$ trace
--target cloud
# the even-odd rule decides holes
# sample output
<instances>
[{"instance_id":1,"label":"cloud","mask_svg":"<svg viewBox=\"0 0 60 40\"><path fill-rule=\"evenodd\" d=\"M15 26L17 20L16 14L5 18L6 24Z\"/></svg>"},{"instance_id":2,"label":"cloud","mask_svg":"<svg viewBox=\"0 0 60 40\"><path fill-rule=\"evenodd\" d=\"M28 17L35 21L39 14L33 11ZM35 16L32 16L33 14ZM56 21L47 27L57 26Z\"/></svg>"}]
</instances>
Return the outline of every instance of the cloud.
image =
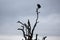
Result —
<instances>
[{"instance_id":1,"label":"cloud","mask_svg":"<svg viewBox=\"0 0 60 40\"><path fill-rule=\"evenodd\" d=\"M41 32L43 36L44 34L47 35L60 35L59 33L60 33L59 29L60 31L60 14L50 14L49 16L45 17L40 17L40 22L38 26L38 29L36 29L37 31L40 30L40 31L39 35Z\"/></svg>"},{"instance_id":2,"label":"cloud","mask_svg":"<svg viewBox=\"0 0 60 40\"><path fill-rule=\"evenodd\" d=\"M60 31L60 14L54 13L56 14L52 13L51 14L45 17L41 16L39 16L39 21L38 19L39 23L38 22L37 26L35 30L35 33L34 34L38 33L39 35L41 32L41 35L60 35L59 33L60 33L59 29ZM35 22L36 16L27 16L25 17L20 17L20 21L24 22L25 23L27 23L27 20L30 19L31 24L32 28ZM33 21L33 19L34 19L34 20ZM22 21L22 20L23 20L24 21ZM39 31L38 32L38 30L39 30Z\"/></svg>"},{"instance_id":3,"label":"cloud","mask_svg":"<svg viewBox=\"0 0 60 40\"><path fill-rule=\"evenodd\" d=\"M42 7L41 8L39 11L40 11L39 18L38 22L39 20L39 22L35 30L35 33L39 33L40 35L40 32L42 36L43 34L50 35L60 35L60 30L59 32L60 28L59 25L60 27L60 10L59 12L60 8L60 4L59 6L60 3L59 0L45 0L37 1L37 2L33 0L0 0L0 34L17 34L16 31L17 33L16 29L18 28L16 27L20 27L20 25L16 23L16 22L20 20L21 21L24 23L27 23L28 18L31 22L32 27L33 27L36 17L35 13L36 9L36 5L37 3L41 4ZM38 30L39 30L39 31L38 32ZM18 26L18 25L19 25L19 26Z\"/></svg>"}]
</instances>

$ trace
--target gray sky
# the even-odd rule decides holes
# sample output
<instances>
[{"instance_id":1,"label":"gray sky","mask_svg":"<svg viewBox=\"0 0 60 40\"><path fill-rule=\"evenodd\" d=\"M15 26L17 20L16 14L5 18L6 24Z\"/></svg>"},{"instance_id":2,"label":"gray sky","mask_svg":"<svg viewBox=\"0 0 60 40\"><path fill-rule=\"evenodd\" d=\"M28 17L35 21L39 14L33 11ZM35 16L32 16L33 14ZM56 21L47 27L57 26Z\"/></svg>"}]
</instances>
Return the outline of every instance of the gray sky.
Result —
<instances>
[{"instance_id":1,"label":"gray sky","mask_svg":"<svg viewBox=\"0 0 60 40\"><path fill-rule=\"evenodd\" d=\"M17 31L17 28L21 26L19 25L21 24L15 23L19 20L23 22L27 22L27 19L30 19L32 25L32 27L35 21L36 15L36 11L35 13L36 9L36 5L37 3L41 4L42 7L41 8L39 11L40 11L39 18L39 22L35 30L34 34L38 33L40 35L52 35L57 36L55 35L60 35L60 0L0 0L0 35L15 35L22 34L22 32L21 31ZM33 21L33 19L34 19L34 20ZM39 30L39 31L38 32L38 30Z\"/></svg>"}]
</instances>

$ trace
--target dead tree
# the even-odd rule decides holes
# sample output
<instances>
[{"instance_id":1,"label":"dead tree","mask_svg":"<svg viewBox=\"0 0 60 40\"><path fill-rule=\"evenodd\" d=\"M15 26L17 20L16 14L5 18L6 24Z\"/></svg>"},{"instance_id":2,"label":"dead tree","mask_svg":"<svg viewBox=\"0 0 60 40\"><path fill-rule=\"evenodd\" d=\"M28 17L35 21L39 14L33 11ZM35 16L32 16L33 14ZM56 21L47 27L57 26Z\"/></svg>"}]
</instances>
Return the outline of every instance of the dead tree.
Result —
<instances>
[{"instance_id":1,"label":"dead tree","mask_svg":"<svg viewBox=\"0 0 60 40\"><path fill-rule=\"evenodd\" d=\"M21 27L22 27L22 29L21 28L18 28L18 30L21 30L23 32L23 36L24 36L25 40L32 40L33 37L33 33L34 33L35 28L38 22L38 18L39 16L38 16L40 12L37 11L41 8L40 4L37 4L36 13L37 13L37 17L34 25L32 29L31 26L29 19L28 20L27 24L20 21L18 21L17 23L20 23L22 25ZM26 29L26 30L25 30ZM36 35L37 36L37 35ZM37 37L36 38L37 38Z\"/></svg>"}]
</instances>

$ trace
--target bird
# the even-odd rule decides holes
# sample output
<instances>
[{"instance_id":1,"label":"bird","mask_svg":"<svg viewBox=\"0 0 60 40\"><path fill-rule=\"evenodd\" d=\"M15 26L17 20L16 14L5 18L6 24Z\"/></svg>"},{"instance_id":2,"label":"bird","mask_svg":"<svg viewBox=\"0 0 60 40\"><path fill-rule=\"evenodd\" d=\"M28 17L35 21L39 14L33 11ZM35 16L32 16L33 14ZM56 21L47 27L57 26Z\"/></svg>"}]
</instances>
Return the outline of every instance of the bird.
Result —
<instances>
[{"instance_id":1,"label":"bird","mask_svg":"<svg viewBox=\"0 0 60 40\"><path fill-rule=\"evenodd\" d=\"M39 4L36 5L38 6L36 7L41 8L41 5Z\"/></svg>"}]
</instances>

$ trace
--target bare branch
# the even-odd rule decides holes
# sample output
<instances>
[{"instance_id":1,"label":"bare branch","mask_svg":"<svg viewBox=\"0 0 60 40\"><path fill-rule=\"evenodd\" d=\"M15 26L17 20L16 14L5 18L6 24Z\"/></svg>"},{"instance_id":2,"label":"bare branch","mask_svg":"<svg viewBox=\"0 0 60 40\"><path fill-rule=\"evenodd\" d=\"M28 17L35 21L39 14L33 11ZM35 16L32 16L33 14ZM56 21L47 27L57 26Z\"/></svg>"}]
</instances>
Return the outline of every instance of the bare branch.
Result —
<instances>
[{"instance_id":1,"label":"bare branch","mask_svg":"<svg viewBox=\"0 0 60 40\"><path fill-rule=\"evenodd\" d=\"M24 26L21 26L23 29L24 31Z\"/></svg>"},{"instance_id":2,"label":"bare branch","mask_svg":"<svg viewBox=\"0 0 60 40\"><path fill-rule=\"evenodd\" d=\"M31 26L29 19L28 20L28 26L32 27Z\"/></svg>"},{"instance_id":3,"label":"bare branch","mask_svg":"<svg viewBox=\"0 0 60 40\"><path fill-rule=\"evenodd\" d=\"M27 32L31 33L31 25L29 19L28 20L28 29L29 31Z\"/></svg>"},{"instance_id":4,"label":"bare branch","mask_svg":"<svg viewBox=\"0 0 60 40\"><path fill-rule=\"evenodd\" d=\"M19 21L16 23L19 23L26 27L28 30L28 27L26 23L23 23Z\"/></svg>"},{"instance_id":5,"label":"bare branch","mask_svg":"<svg viewBox=\"0 0 60 40\"><path fill-rule=\"evenodd\" d=\"M21 30L23 33L24 38L26 38L25 33L23 29L18 28L17 30Z\"/></svg>"},{"instance_id":6,"label":"bare branch","mask_svg":"<svg viewBox=\"0 0 60 40\"><path fill-rule=\"evenodd\" d=\"M27 24L25 23L23 23L19 21L16 23L20 23L22 26L21 25L22 29L18 28L19 31L20 29L23 33L23 37L24 35L25 40L32 40L34 31L38 22L39 13L41 12L38 12L38 9L41 8L40 4L37 4L37 10L36 8L37 15L36 20L32 29L31 31L31 25L29 19L28 20ZM37 40L37 33L36 35L36 40ZM26 29L26 30L25 31L25 29Z\"/></svg>"},{"instance_id":7,"label":"bare branch","mask_svg":"<svg viewBox=\"0 0 60 40\"><path fill-rule=\"evenodd\" d=\"M44 36L42 40L45 40L47 37L48 36Z\"/></svg>"},{"instance_id":8,"label":"bare branch","mask_svg":"<svg viewBox=\"0 0 60 40\"><path fill-rule=\"evenodd\" d=\"M16 23L19 23L23 25L25 25L21 22L19 21Z\"/></svg>"},{"instance_id":9,"label":"bare branch","mask_svg":"<svg viewBox=\"0 0 60 40\"><path fill-rule=\"evenodd\" d=\"M33 37L33 33L36 26L38 22L37 23L38 19L38 16L40 12L38 12L39 7L40 9L39 4L38 6L37 4L38 8L36 9L37 15L36 21L33 27L31 36Z\"/></svg>"}]
</instances>

